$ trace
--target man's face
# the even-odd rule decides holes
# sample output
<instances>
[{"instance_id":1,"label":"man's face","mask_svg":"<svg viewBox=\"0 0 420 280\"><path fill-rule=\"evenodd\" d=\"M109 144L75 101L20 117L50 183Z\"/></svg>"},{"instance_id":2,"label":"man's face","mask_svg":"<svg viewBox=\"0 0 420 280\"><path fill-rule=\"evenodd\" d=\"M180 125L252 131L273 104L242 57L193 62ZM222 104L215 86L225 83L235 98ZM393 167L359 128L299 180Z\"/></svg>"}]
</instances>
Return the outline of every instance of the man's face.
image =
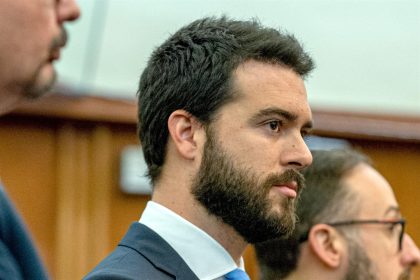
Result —
<instances>
[{"instance_id":1,"label":"man's face","mask_svg":"<svg viewBox=\"0 0 420 280\"><path fill-rule=\"evenodd\" d=\"M67 42L63 27L63 22L77 19L79 15L79 8L74 0L0 0L0 105L0 113L13 109L14 105L24 98L35 98L45 93L51 86L55 78L55 72L52 63L60 57L60 48Z\"/></svg>"},{"instance_id":2,"label":"man's face","mask_svg":"<svg viewBox=\"0 0 420 280\"><path fill-rule=\"evenodd\" d=\"M353 238L347 238L347 244L349 257L348 258L349 261L348 266L344 280L377 280L376 275L372 261L369 258L358 240L353 240Z\"/></svg>"},{"instance_id":3,"label":"man's face","mask_svg":"<svg viewBox=\"0 0 420 280\"><path fill-rule=\"evenodd\" d=\"M296 171L310 164L312 157L302 137L311 127L311 113L307 102L305 89L301 78L291 70L280 66L253 61L249 61L240 66L235 72L233 78L233 86L237 98L221 108L207 131L207 139L199 172L195 180L192 192L199 201L213 214L219 217L226 223L234 227L248 242L253 243L288 234L293 229L295 220L294 212L297 197L302 187L301 175Z\"/></svg>"},{"instance_id":4,"label":"man's face","mask_svg":"<svg viewBox=\"0 0 420 280\"><path fill-rule=\"evenodd\" d=\"M363 275L364 272L369 272L371 278L361 277L352 279L377 279L386 280L409 279L410 269L420 261L420 253L418 248L408 235L404 235L403 239L402 250L399 252L398 243L401 227L388 225L374 224L358 225L357 248L352 251L360 251L353 254L350 250L349 257L354 259L350 263L358 262L357 256L365 255L364 258L365 268L358 273L354 267L349 266L349 273L358 274ZM391 221L401 219L400 211L391 187L385 179L373 168L365 164L360 164L348 175L344 181L360 198L360 214L358 220L378 220Z\"/></svg>"}]
</instances>

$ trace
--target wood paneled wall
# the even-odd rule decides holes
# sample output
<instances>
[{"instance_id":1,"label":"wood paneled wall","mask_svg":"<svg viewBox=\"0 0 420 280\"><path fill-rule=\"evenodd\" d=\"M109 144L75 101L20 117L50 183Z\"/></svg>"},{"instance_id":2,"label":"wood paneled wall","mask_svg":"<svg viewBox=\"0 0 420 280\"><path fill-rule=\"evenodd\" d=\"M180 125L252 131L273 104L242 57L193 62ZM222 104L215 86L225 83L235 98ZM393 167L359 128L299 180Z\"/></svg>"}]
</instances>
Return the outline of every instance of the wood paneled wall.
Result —
<instances>
[{"instance_id":1,"label":"wood paneled wall","mask_svg":"<svg viewBox=\"0 0 420 280\"><path fill-rule=\"evenodd\" d=\"M53 279L80 279L114 248L126 231L131 222L138 219L149 197L128 195L121 192L119 186L119 159L122 149L128 145L137 145L136 126L136 106L134 102L117 101L90 97L73 97L54 95L35 103L27 105L10 115L0 118L0 176L7 190L25 219ZM390 118L374 116L356 116L314 111L316 134L348 139L351 143L372 157L379 171L383 173L393 186L403 212L408 220L408 231L416 242L420 245L420 187L420 119ZM253 279L259 279L253 250L250 246L245 256L248 271ZM420 269L415 270L418 275L416 279L420 279Z\"/></svg>"}]
</instances>

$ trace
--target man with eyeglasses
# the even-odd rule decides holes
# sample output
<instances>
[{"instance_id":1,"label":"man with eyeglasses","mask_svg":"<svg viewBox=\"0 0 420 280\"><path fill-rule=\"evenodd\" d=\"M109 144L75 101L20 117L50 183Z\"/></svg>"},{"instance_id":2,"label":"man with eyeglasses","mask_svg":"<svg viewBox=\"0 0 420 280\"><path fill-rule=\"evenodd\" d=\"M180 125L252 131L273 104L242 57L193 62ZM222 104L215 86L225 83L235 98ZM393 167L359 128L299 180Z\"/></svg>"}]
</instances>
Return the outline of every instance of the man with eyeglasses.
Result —
<instances>
[{"instance_id":1,"label":"man with eyeglasses","mask_svg":"<svg viewBox=\"0 0 420 280\"><path fill-rule=\"evenodd\" d=\"M420 262L420 251L409 235L404 232L405 221L402 217L398 205L391 187L384 177L374 169L367 157L353 150L313 151L313 164L304 171L307 187L302 193L297 210L298 222L292 235L288 238L272 240L255 245L257 256L260 266L262 280L285 279L381 279L409 279L412 267Z\"/></svg>"}]
</instances>

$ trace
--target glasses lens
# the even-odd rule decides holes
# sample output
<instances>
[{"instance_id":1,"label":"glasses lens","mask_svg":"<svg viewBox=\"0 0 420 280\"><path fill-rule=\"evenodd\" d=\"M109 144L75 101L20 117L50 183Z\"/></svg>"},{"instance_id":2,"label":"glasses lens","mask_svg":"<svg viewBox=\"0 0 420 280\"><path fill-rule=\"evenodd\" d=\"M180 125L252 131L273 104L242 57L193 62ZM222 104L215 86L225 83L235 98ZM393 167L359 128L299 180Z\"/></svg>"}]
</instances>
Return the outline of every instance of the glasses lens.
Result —
<instances>
[{"instance_id":1,"label":"glasses lens","mask_svg":"<svg viewBox=\"0 0 420 280\"><path fill-rule=\"evenodd\" d=\"M389 229L391 232L392 239L395 240L396 250L396 251L400 251L401 249L402 238L403 232L403 227L402 223L396 222L388 222L389 224Z\"/></svg>"},{"instance_id":2,"label":"glasses lens","mask_svg":"<svg viewBox=\"0 0 420 280\"><path fill-rule=\"evenodd\" d=\"M400 229L400 233L398 243L398 250L401 251L402 249L403 238L405 229L405 221L404 221L399 224Z\"/></svg>"},{"instance_id":3,"label":"glasses lens","mask_svg":"<svg viewBox=\"0 0 420 280\"><path fill-rule=\"evenodd\" d=\"M402 243L402 237L403 231L402 224L399 224L397 225L399 229L398 232L399 230L398 241L398 251L401 251L402 245L401 247Z\"/></svg>"},{"instance_id":4,"label":"glasses lens","mask_svg":"<svg viewBox=\"0 0 420 280\"><path fill-rule=\"evenodd\" d=\"M393 225L393 237L396 239L397 251L401 251L402 247L402 241L404 233L404 225L401 223L396 223L394 224Z\"/></svg>"}]
</instances>

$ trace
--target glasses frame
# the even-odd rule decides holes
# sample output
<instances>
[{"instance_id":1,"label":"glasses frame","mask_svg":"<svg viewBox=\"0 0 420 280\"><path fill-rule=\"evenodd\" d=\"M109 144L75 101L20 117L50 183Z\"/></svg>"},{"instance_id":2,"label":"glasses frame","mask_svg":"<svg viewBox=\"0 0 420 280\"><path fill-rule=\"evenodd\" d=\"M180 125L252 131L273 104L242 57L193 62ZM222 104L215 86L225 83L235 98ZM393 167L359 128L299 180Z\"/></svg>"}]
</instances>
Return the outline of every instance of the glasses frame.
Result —
<instances>
[{"instance_id":1,"label":"glasses frame","mask_svg":"<svg viewBox=\"0 0 420 280\"><path fill-rule=\"evenodd\" d=\"M389 224L394 226L398 224L402 225L401 226L401 230L398 242L398 251L399 253L402 249L402 245L403 237L405 233L405 230L406 220L403 218L395 220L380 220L376 219L364 220L355 220L341 221L330 223L324 223L324 224L335 227L336 226L347 226L351 225L372 224L385 224L385 225ZM299 243L302 243L308 240L309 234L310 229L304 233L299 240Z\"/></svg>"}]
</instances>

